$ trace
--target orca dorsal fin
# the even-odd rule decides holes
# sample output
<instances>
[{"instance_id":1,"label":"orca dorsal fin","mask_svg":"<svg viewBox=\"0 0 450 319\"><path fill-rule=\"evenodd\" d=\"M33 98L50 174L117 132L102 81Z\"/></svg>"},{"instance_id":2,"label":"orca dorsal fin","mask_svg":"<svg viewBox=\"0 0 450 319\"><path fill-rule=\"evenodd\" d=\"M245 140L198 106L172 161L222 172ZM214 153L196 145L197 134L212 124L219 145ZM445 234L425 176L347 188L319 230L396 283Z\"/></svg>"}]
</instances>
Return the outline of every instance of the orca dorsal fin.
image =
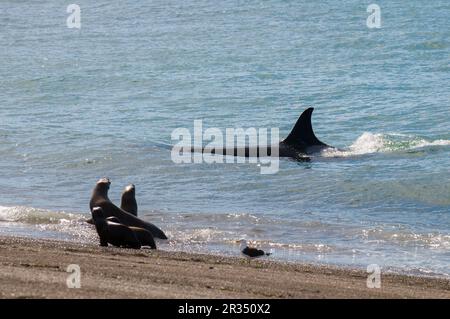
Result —
<instances>
[{"instance_id":1,"label":"orca dorsal fin","mask_svg":"<svg viewBox=\"0 0 450 319\"><path fill-rule=\"evenodd\" d=\"M329 146L319 140L315 135L313 131L311 122L311 118L314 108L311 107L305 110L301 115L297 121L294 127L290 133L286 138L284 142L291 145L304 147L313 146Z\"/></svg>"}]
</instances>

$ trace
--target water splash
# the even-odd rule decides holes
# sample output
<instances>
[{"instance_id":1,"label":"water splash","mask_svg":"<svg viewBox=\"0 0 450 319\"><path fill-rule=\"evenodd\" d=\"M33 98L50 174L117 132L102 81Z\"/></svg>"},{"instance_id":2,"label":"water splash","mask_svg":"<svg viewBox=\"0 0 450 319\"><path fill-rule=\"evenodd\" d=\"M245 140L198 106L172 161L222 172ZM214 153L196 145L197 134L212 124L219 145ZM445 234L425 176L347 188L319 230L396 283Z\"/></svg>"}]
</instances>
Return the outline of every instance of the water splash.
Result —
<instances>
[{"instance_id":1,"label":"water splash","mask_svg":"<svg viewBox=\"0 0 450 319\"><path fill-rule=\"evenodd\" d=\"M386 134L365 132L351 145L346 149L329 148L322 151L321 155L325 157L345 157L369 154L416 150L418 149L435 146L450 146L450 140L438 140L430 141L419 137L401 134Z\"/></svg>"}]
</instances>

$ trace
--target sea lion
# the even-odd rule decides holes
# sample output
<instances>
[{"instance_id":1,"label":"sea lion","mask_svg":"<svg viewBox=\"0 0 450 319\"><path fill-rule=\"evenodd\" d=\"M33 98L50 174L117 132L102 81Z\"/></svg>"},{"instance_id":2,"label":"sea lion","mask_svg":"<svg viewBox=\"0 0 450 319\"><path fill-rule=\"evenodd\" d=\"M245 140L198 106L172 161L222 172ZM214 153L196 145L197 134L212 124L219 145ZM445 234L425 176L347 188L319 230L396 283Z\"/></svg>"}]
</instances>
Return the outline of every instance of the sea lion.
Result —
<instances>
[{"instance_id":1,"label":"sea lion","mask_svg":"<svg viewBox=\"0 0 450 319\"><path fill-rule=\"evenodd\" d=\"M129 184L124 190L122 194L121 201L121 209L135 216L137 216L138 210L137 204L135 196L135 185L133 184Z\"/></svg>"},{"instance_id":2,"label":"sea lion","mask_svg":"<svg viewBox=\"0 0 450 319\"><path fill-rule=\"evenodd\" d=\"M102 178L97 182L92 194L90 202L90 206L91 212L94 207L102 207L105 217L114 216L118 218L121 223L127 226L131 226L143 228L147 230L152 234L154 238L167 239L167 237L164 232L154 225L148 222L143 221L135 216L123 210L112 203L108 197L108 191L111 183L108 178Z\"/></svg>"},{"instance_id":3,"label":"sea lion","mask_svg":"<svg viewBox=\"0 0 450 319\"><path fill-rule=\"evenodd\" d=\"M143 246L148 246L152 249L156 249L156 245L153 237L151 233L147 230L139 227L129 226L128 226L134 233L137 238L140 242L142 247ZM112 216L105 219L109 221L120 224L120 220L116 217Z\"/></svg>"},{"instance_id":4,"label":"sea lion","mask_svg":"<svg viewBox=\"0 0 450 319\"><path fill-rule=\"evenodd\" d=\"M124 190L121 197L121 209L135 216L137 216L138 207L137 206L137 202L135 196L135 185L133 184L129 184ZM90 224L94 224L93 219L89 218L86 222Z\"/></svg>"},{"instance_id":5,"label":"sea lion","mask_svg":"<svg viewBox=\"0 0 450 319\"><path fill-rule=\"evenodd\" d=\"M106 247L110 244L117 247L131 248L136 249L141 249L141 244L134 232L127 226L109 221L105 219L104 212L101 207L94 207L92 211L92 215L95 226L100 239L100 246L104 246Z\"/></svg>"}]
</instances>

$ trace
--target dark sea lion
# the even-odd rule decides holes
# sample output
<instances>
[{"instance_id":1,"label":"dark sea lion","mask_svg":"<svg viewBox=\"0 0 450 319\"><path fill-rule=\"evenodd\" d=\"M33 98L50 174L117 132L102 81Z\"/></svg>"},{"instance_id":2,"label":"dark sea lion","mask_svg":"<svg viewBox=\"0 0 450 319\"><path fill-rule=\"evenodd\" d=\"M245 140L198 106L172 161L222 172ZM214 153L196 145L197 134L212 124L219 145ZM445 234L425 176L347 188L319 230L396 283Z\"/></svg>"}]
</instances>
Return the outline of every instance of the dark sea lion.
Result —
<instances>
[{"instance_id":1,"label":"dark sea lion","mask_svg":"<svg viewBox=\"0 0 450 319\"><path fill-rule=\"evenodd\" d=\"M104 212L101 207L94 207L92 211L93 220L95 224L96 229L100 239L100 246L108 246L108 244L118 247L128 248L139 249L141 248L141 244L134 232L129 227L122 224L112 222L105 219Z\"/></svg>"},{"instance_id":2,"label":"dark sea lion","mask_svg":"<svg viewBox=\"0 0 450 319\"><path fill-rule=\"evenodd\" d=\"M156 249L157 248L153 237L151 233L147 230L139 227L129 226L128 226L134 233L137 238L140 242L142 247L143 246L148 246L152 249ZM109 217L105 220L120 224L120 220L116 217L112 216L113 217Z\"/></svg>"},{"instance_id":3,"label":"dark sea lion","mask_svg":"<svg viewBox=\"0 0 450 319\"><path fill-rule=\"evenodd\" d=\"M126 187L122 194L121 201L121 209L135 216L137 216L138 210L137 204L135 196L135 186L136 185L132 184Z\"/></svg>"},{"instance_id":4,"label":"dark sea lion","mask_svg":"<svg viewBox=\"0 0 450 319\"><path fill-rule=\"evenodd\" d=\"M135 216L137 216L138 207L137 206L137 202L135 196L135 185L133 184L129 184L124 190L121 197L121 204L120 208L125 211ZM85 221L90 224L94 224L93 220L94 219L90 218L89 219ZM114 221L112 219L108 218L110 221ZM121 223L119 222L117 218L117 222Z\"/></svg>"},{"instance_id":5,"label":"dark sea lion","mask_svg":"<svg viewBox=\"0 0 450 319\"><path fill-rule=\"evenodd\" d=\"M164 232L154 225L148 222L144 221L129 213L121 209L112 203L108 197L108 193L111 182L106 178L101 178L97 183L93 191L92 196L90 202L90 206L91 212L94 207L102 207L105 217L109 217L113 216L118 218L121 223L127 226L132 226L146 229L152 234L154 238L167 239L167 237Z\"/></svg>"}]
</instances>

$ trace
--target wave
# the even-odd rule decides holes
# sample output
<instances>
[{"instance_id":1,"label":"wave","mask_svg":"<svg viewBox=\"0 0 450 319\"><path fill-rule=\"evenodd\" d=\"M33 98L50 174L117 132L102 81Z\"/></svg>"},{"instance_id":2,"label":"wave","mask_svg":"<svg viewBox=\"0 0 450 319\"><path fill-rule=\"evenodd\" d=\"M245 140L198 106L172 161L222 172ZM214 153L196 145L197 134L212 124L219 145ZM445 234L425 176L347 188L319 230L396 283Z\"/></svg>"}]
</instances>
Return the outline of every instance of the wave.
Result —
<instances>
[{"instance_id":1,"label":"wave","mask_svg":"<svg viewBox=\"0 0 450 319\"><path fill-rule=\"evenodd\" d=\"M319 244L306 243L302 241L297 241L295 236L286 241L280 241L267 240L274 234L282 233L286 235L286 229L294 229L300 233L305 232L312 236L321 235L345 236L351 233L354 236L366 241L382 241L388 243L404 245L408 244L438 249L450 249L450 235L438 233L417 233L410 230L393 230L385 227L375 228L342 228L342 224L328 223L316 220L286 219L268 215L256 215L248 213L216 213L212 214L198 213L169 213L154 212L150 214L144 214L141 218L145 219L149 217L163 227L170 236L172 245L196 245L221 244L234 245L242 239L246 240L250 243L273 248L307 251L332 251L337 247ZM10 207L0 206L0 223L7 227L11 225L20 225L29 226L35 230L51 231L66 234L84 235L88 238L95 238L95 231L86 221L89 214L71 213L20 206Z\"/></svg>"},{"instance_id":2,"label":"wave","mask_svg":"<svg viewBox=\"0 0 450 319\"><path fill-rule=\"evenodd\" d=\"M58 211L54 211L21 206L11 207L6 207L0 206L0 221L7 222L15 222L38 225L39 224L57 224L66 223L72 221L82 221L86 218L82 216L84 215L78 214L69 213Z\"/></svg>"},{"instance_id":3,"label":"wave","mask_svg":"<svg viewBox=\"0 0 450 319\"><path fill-rule=\"evenodd\" d=\"M444 251L450 249L450 235L442 234L438 232L428 233L417 233L410 230L400 230L394 231L391 229L376 227L378 228L364 229L360 236L363 240L370 241L385 242L395 244L402 246L408 245L413 246L416 248L423 247L427 249L440 249Z\"/></svg>"},{"instance_id":4,"label":"wave","mask_svg":"<svg viewBox=\"0 0 450 319\"><path fill-rule=\"evenodd\" d=\"M212 214L191 212L173 213L153 211L142 215L143 219L150 218L165 230L170 240L157 243L162 250L204 253L216 253L220 255L240 256L239 241L244 239L251 245L272 253L270 258L291 262L303 261L348 264L356 266L371 262L381 254L372 246L383 247L381 253L385 255L389 248L402 254L392 259L389 254L384 256L387 265L398 266L403 259L416 273L438 276L448 275L448 271L439 265L434 265L429 269L422 267L420 273L417 269L415 253L419 255L431 251L435 254L444 254L450 247L450 236L445 233L418 233L413 230L380 226L376 227L365 227L345 226L339 223L299 219L285 219L278 216L253 214L245 212ZM19 206L13 207L0 207L0 233L9 235L35 238L65 240L79 243L98 244L98 237L94 228L85 222L87 214L72 213ZM355 238L353 245L348 245L348 238ZM330 241L331 236L335 239Z\"/></svg>"},{"instance_id":5,"label":"wave","mask_svg":"<svg viewBox=\"0 0 450 319\"><path fill-rule=\"evenodd\" d=\"M28 207L19 206L13 207L6 207L0 206L0 229L2 233L29 237L34 238L53 239L74 241L81 242L94 242L96 238L96 234L92 227L85 222L87 215L81 214L69 213L61 211L54 211Z\"/></svg>"},{"instance_id":6,"label":"wave","mask_svg":"<svg viewBox=\"0 0 450 319\"><path fill-rule=\"evenodd\" d=\"M401 134L386 134L365 132L359 137L346 149L329 148L322 151L321 155L325 157L345 157L377 153L382 153L402 151L409 151L436 146L450 146L450 140L442 140L442 139L431 141L416 136Z\"/></svg>"}]
</instances>

